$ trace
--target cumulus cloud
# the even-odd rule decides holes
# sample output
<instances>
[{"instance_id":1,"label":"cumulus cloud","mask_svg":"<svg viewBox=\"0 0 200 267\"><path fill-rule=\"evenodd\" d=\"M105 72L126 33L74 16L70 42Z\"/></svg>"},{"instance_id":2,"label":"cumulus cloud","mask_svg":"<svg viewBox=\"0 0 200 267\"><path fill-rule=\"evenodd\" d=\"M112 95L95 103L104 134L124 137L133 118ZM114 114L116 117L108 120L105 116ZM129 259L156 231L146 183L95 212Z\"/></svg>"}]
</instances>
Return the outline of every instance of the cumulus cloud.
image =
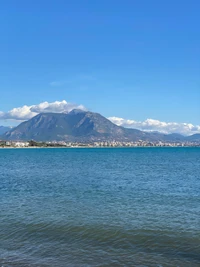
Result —
<instances>
[{"instance_id":1,"label":"cumulus cloud","mask_svg":"<svg viewBox=\"0 0 200 267\"><path fill-rule=\"evenodd\" d=\"M79 109L86 110L86 108L82 105L78 105L70 103L64 100L62 101L56 101L51 103L47 102L43 102L37 105L33 105L29 106L26 105L21 107L15 108L7 112L1 112L0 110L0 119L3 120L3 119L10 120L18 120L20 121L27 120L35 116L40 113L52 112L55 113L65 113L69 112L74 109Z\"/></svg>"},{"instance_id":2,"label":"cumulus cloud","mask_svg":"<svg viewBox=\"0 0 200 267\"><path fill-rule=\"evenodd\" d=\"M191 135L196 133L200 133L200 125L195 125L188 123L165 122L164 122L157 120L152 119L148 119L144 121L138 121L120 118L118 117L109 117L108 119L119 126L122 126L128 128L133 128L145 131L156 131L168 134L173 133L179 133L185 135Z\"/></svg>"}]
</instances>

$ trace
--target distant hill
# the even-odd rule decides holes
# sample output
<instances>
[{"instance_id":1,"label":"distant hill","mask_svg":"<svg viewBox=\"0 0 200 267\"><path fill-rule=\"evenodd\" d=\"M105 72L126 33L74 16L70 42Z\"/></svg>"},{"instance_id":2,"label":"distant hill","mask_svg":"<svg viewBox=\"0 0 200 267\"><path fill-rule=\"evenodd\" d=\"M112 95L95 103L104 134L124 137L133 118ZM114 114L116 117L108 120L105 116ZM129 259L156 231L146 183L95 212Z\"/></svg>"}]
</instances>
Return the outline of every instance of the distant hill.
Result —
<instances>
[{"instance_id":1,"label":"distant hill","mask_svg":"<svg viewBox=\"0 0 200 267\"><path fill-rule=\"evenodd\" d=\"M169 141L167 140L177 142L184 141L185 140L185 136L182 135L177 133L174 133L166 135L166 141Z\"/></svg>"},{"instance_id":2,"label":"distant hill","mask_svg":"<svg viewBox=\"0 0 200 267\"><path fill-rule=\"evenodd\" d=\"M1 138L5 140L24 140L47 141L57 141L84 142L107 141L136 141L141 140L150 141L182 141L186 138L181 135L177 134L168 135L155 132L144 132L139 130L121 127L116 125L98 113L89 112L75 109L67 114L63 113L42 113L25 122L3 134Z\"/></svg>"},{"instance_id":3,"label":"distant hill","mask_svg":"<svg viewBox=\"0 0 200 267\"><path fill-rule=\"evenodd\" d=\"M194 142L200 142L200 134L193 134L195 135L188 136L187 135L186 140Z\"/></svg>"},{"instance_id":4,"label":"distant hill","mask_svg":"<svg viewBox=\"0 0 200 267\"><path fill-rule=\"evenodd\" d=\"M11 128L12 127L0 126L0 135L1 135L10 130Z\"/></svg>"}]
</instances>

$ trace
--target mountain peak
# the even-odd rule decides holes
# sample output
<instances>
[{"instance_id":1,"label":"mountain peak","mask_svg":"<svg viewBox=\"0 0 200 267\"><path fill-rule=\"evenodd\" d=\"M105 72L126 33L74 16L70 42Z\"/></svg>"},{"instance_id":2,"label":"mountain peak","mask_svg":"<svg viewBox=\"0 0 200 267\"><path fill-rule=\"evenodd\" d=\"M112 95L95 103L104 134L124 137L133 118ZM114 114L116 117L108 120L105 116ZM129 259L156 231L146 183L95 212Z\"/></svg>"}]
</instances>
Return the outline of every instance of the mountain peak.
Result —
<instances>
[{"instance_id":1,"label":"mountain peak","mask_svg":"<svg viewBox=\"0 0 200 267\"><path fill-rule=\"evenodd\" d=\"M132 129L132 130L123 128L116 125L106 118L99 114L88 111L85 111L81 109L75 109L67 114L61 113L42 113L37 115L31 119L20 124L20 125L4 134L2 137L6 140L24 140L47 141L61 141L59 140L68 141L87 142L102 141L117 140L121 141L126 140L135 140L141 137L141 132L137 130ZM135 136L139 134L139 137Z\"/></svg>"},{"instance_id":2,"label":"mountain peak","mask_svg":"<svg viewBox=\"0 0 200 267\"><path fill-rule=\"evenodd\" d=\"M83 113L87 113L87 111L80 109L75 109L71 110L68 114L74 115L82 113L83 115Z\"/></svg>"}]
</instances>

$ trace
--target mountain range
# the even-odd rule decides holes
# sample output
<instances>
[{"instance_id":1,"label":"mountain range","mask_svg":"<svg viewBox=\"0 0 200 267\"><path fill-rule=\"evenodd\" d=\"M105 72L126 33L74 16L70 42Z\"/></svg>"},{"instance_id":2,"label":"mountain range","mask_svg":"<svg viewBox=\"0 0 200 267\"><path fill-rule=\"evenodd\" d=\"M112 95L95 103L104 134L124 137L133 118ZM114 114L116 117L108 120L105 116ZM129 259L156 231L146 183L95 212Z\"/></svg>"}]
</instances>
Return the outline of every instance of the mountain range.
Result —
<instances>
[{"instance_id":1,"label":"mountain range","mask_svg":"<svg viewBox=\"0 0 200 267\"><path fill-rule=\"evenodd\" d=\"M47 141L57 141L80 142L110 141L116 140L117 141L136 141L140 140L149 141L167 141L171 142L178 141L200 141L200 134L196 134L188 137L185 137L179 134L168 134L170 135L154 132L146 132L134 129L130 129L115 125L115 124L98 113L74 109L70 112L66 114L64 113L43 113L39 114L27 121L21 123L21 124L14 128L1 132L1 140L24 140Z\"/></svg>"}]
</instances>

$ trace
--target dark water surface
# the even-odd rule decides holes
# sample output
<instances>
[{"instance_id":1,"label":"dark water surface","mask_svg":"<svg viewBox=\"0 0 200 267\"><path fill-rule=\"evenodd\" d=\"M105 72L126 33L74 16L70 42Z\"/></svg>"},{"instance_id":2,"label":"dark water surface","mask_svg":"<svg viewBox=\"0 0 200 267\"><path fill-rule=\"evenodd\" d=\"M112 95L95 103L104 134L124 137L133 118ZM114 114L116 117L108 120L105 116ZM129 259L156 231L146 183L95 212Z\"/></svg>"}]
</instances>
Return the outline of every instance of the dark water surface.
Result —
<instances>
[{"instance_id":1,"label":"dark water surface","mask_svg":"<svg viewBox=\"0 0 200 267\"><path fill-rule=\"evenodd\" d=\"M163 267L167 266L200 267L200 148L128 148L126 149L0 149L0 266L7 267L23 267L28 266L33 267L102 266L151 266Z\"/></svg>"}]
</instances>

